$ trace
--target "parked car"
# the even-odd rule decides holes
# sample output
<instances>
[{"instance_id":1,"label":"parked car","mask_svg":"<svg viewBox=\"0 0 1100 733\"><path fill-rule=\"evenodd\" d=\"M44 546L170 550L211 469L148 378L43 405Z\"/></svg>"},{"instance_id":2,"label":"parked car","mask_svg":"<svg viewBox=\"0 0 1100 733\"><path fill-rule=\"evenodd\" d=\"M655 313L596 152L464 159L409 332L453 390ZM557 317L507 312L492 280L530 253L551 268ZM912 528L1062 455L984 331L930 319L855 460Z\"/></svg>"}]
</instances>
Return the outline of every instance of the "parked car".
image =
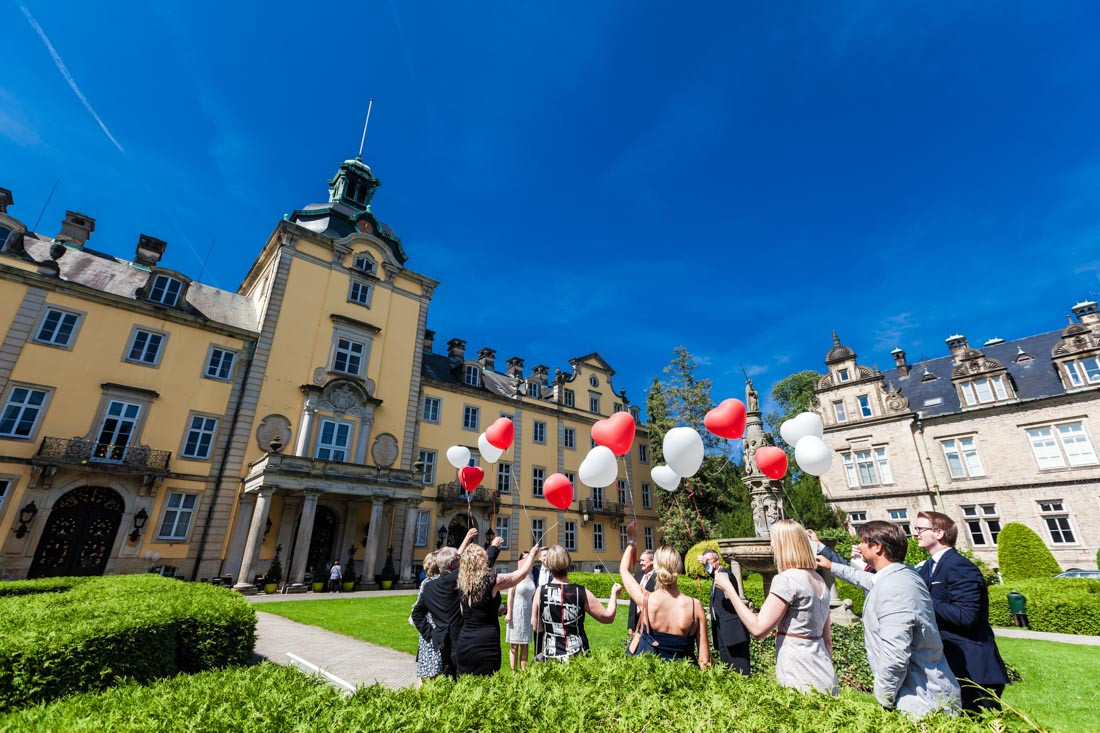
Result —
<instances>
[{"instance_id":1,"label":"parked car","mask_svg":"<svg viewBox=\"0 0 1100 733\"><path fill-rule=\"evenodd\" d=\"M1092 570L1072 569L1054 576L1057 578L1077 578L1100 579L1100 570Z\"/></svg>"}]
</instances>

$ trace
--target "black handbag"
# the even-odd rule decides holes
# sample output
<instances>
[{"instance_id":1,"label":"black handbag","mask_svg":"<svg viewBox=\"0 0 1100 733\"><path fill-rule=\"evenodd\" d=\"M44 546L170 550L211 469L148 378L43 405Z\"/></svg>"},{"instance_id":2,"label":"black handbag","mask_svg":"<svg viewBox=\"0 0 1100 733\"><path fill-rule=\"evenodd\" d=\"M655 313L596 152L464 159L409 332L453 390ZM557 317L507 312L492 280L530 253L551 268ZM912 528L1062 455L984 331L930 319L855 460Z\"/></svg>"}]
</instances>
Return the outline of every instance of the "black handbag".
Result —
<instances>
[{"instance_id":1,"label":"black handbag","mask_svg":"<svg viewBox=\"0 0 1100 733\"><path fill-rule=\"evenodd\" d=\"M648 605L649 593L646 593L643 604L643 613L639 615L636 628L632 633L632 637L627 646L625 652L629 656L637 656L649 653L655 654L659 645L650 632L648 612Z\"/></svg>"}]
</instances>

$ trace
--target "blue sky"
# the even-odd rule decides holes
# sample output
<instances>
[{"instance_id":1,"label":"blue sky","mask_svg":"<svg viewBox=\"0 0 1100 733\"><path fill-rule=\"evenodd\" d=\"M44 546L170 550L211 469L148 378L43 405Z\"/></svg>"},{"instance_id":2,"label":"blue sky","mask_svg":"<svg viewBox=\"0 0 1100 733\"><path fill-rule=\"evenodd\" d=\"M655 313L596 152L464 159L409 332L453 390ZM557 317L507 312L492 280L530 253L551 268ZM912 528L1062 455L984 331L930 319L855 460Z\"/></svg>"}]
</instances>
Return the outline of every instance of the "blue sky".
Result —
<instances>
[{"instance_id":1,"label":"blue sky","mask_svg":"<svg viewBox=\"0 0 1100 733\"><path fill-rule=\"evenodd\" d=\"M140 232L169 241L164 265L198 277L216 285L233 290L282 214L324 198L337 164L357 152L368 96L376 99L363 157L382 181L373 210L402 237L413 269L441 280L428 318L440 344L455 336L527 362L568 368L568 358L599 350L635 402L680 344L693 351L714 383L714 400L742 395L742 362L762 388L801 368L821 369L834 327L864 362L890 366L889 350L900 345L913 361L945 354L944 338L960 331L974 344L1060 328L1072 303L1100 297L1100 94L1100 46L1094 41L1100 10L1094 3L837 2L721 3L678 6L655 2L343 3L65 3L3 0L0 13L0 185L14 192L13 215L33 226L56 180L61 180L37 230L54 235L67 208L95 217L94 248L131 259Z\"/></svg>"}]
</instances>

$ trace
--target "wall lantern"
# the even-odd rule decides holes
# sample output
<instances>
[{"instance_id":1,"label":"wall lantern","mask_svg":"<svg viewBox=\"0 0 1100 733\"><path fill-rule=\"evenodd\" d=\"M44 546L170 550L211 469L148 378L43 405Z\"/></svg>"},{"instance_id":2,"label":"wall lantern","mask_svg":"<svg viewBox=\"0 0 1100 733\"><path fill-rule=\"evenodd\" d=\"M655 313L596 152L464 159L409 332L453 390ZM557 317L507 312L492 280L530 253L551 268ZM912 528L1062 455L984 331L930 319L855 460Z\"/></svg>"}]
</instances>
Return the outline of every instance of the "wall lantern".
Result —
<instances>
[{"instance_id":1,"label":"wall lantern","mask_svg":"<svg viewBox=\"0 0 1100 733\"><path fill-rule=\"evenodd\" d=\"M24 537L28 534L28 526L39 511L33 500L20 510L19 515L19 525L15 531L15 536L20 539Z\"/></svg>"},{"instance_id":2,"label":"wall lantern","mask_svg":"<svg viewBox=\"0 0 1100 733\"><path fill-rule=\"evenodd\" d=\"M448 532L445 525L441 524L437 531L438 541L437 548L441 548L445 544L447 537Z\"/></svg>"},{"instance_id":3,"label":"wall lantern","mask_svg":"<svg viewBox=\"0 0 1100 733\"><path fill-rule=\"evenodd\" d=\"M146 523L148 518L148 514L144 507L133 517L133 530L129 535L130 542L136 542L140 538L140 534Z\"/></svg>"}]
</instances>

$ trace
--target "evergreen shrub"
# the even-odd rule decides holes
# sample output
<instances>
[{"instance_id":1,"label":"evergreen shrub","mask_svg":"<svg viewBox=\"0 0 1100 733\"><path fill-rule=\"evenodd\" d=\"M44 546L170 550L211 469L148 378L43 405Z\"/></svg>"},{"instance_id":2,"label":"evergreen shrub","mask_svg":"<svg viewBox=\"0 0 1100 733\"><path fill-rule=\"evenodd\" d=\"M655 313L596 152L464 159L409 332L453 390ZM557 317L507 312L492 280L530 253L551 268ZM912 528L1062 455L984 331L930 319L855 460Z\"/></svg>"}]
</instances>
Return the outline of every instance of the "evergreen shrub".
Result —
<instances>
[{"instance_id":1,"label":"evergreen shrub","mask_svg":"<svg viewBox=\"0 0 1100 733\"><path fill-rule=\"evenodd\" d=\"M1012 626L1012 620L1006 595L1012 590L1017 590L1026 597L1026 608L1030 629L1036 631L1088 635L1100 635L1100 580L1077 578L1051 578L1041 579L1019 580L989 587L989 614L991 624L995 626Z\"/></svg>"},{"instance_id":2,"label":"evergreen shrub","mask_svg":"<svg viewBox=\"0 0 1100 733\"><path fill-rule=\"evenodd\" d=\"M244 598L226 589L143 574L82 579L63 592L40 582L38 593L0 598L0 709L54 698L79 691L103 689L119 683L123 678L145 681L176 674L252 662L256 620L255 612Z\"/></svg>"},{"instance_id":3,"label":"evergreen shrub","mask_svg":"<svg viewBox=\"0 0 1100 733\"><path fill-rule=\"evenodd\" d=\"M1002 528L997 541L998 564L1004 582L1008 583L1024 579L1041 578L1051 578L1063 571L1043 541L1032 529L1020 523L1008 523Z\"/></svg>"}]
</instances>

